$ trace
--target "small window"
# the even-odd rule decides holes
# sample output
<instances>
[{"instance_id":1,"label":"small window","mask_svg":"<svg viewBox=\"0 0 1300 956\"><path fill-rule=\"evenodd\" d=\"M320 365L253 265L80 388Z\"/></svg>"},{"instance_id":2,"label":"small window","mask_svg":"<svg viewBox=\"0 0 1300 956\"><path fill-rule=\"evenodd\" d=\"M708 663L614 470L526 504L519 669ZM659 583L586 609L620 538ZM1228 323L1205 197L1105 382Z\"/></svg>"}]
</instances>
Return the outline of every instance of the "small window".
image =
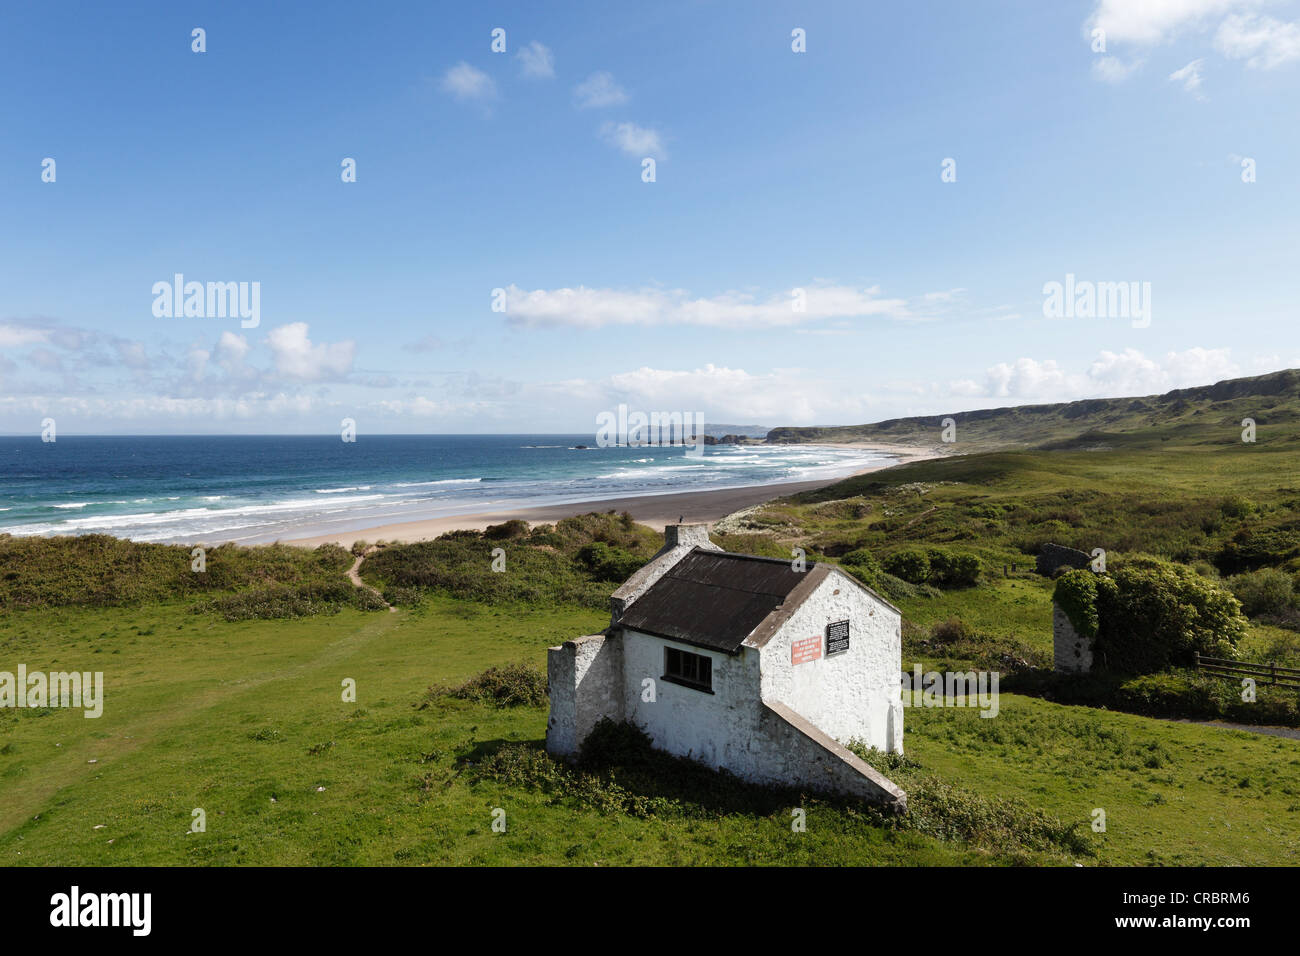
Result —
<instances>
[{"instance_id":1,"label":"small window","mask_svg":"<svg viewBox=\"0 0 1300 956\"><path fill-rule=\"evenodd\" d=\"M662 679L696 689L712 693L712 661L710 657L691 653L674 648L665 647L665 672Z\"/></svg>"}]
</instances>

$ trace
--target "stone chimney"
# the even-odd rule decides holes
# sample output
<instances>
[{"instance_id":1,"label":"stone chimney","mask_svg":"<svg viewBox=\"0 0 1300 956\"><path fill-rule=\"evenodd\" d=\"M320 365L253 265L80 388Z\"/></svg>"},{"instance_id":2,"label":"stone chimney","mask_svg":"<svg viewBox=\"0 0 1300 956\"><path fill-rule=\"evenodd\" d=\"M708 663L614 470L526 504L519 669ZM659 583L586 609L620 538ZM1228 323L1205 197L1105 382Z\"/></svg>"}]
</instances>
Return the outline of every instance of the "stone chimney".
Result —
<instances>
[{"instance_id":1,"label":"stone chimney","mask_svg":"<svg viewBox=\"0 0 1300 956\"><path fill-rule=\"evenodd\" d=\"M660 553L679 546L713 548L708 533L708 525L703 523L697 524L667 524L664 530L665 544Z\"/></svg>"},{"instance_id":2,"label":"stone chimney","mask_svg":"<svg viewBox=\"0 0 1300 956\"><path fill-rule=\"evenodd\" d=\"M697 547L710 551L721 552L721 548L711 542L708 535L708 524L669 524L664 527L665 544L648 563L638 570L611 595L611 627L616 626L626 608L644 593L680 560Z\"/></svg>"}]
</instances>

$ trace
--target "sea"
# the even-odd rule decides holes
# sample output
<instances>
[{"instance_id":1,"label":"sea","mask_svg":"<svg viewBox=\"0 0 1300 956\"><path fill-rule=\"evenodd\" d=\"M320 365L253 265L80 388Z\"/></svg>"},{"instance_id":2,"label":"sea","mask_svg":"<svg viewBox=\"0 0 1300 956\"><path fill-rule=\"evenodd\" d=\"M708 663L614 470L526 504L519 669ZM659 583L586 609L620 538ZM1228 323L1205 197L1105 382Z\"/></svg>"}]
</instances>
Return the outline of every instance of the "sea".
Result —
<instances>
[{"instance_id":1,"label":"sea","mask_svg":"<svg viewBox=\"0 0 1300 956\"><path fill-rule=\"evenodd\" d=\"M263 542L358 530L391 523L525 507L834 478L887 462L891 456L865 449L812 445L711 445L697 458L681 446L596 446L592 435L476 435L358 436L354 443L335 436L60 436L46 443L38 436L0 437L0 532L15 535L71 535L103 533L138 541L178 543Z\"/></svg>"}]
</instances>

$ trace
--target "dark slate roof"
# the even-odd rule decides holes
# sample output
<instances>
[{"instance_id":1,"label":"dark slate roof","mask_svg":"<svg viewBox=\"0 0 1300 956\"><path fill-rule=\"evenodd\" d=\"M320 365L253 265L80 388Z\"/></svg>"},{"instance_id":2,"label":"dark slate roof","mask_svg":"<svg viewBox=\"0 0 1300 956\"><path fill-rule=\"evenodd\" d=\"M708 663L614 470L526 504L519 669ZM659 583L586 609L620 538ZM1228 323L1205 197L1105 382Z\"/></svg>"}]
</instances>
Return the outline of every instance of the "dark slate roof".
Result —
<instances>
[{"instance_id":1,"label":"dark slate roof","mask_svg":"<svg viewBox=\"0 0 1300 956\"><path fill-rule=\"evenodd\" d=\"M778 608L816 565L809 561L804 572L795 572L789 560L696 549L685 556L627 608L619 622L620 626L734 655L746 638L773 611Z\"/></svg>"}]
</instances>

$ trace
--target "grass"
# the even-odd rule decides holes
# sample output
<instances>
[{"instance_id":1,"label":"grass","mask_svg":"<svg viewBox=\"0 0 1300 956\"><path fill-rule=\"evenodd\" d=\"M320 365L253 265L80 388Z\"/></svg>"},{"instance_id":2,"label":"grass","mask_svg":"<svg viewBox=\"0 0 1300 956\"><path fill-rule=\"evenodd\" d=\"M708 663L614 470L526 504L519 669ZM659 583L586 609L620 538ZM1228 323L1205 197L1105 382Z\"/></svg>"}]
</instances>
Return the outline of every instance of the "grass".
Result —
<instances>
[{"instance_id":1,"label":"grass","mask_svg":"<svg viewBox=\"0 0 1300 956\"><path fill-rule=\"evenodd\" d=\"M1296 742L1003 696L1001 716L985 721L973 710L908 710L907 754L945 788L1017 801L1068 826L1083 823L1089 850L1000 846L887 825L868 812L827 799L750 788L702 770L652 783L623 769L615 779L633 797L665 801L653 815L637 815L523 778L494 778L475 769L523 750L540 761L546 706L502 700L497 687L534 686L518 663L544 667L544 647L603 626L605 614L583 608L532 610L493 607L434 596L415 609L377 615L356 610L290 621L229 621L191 614L183 602L130 608L53 608L7 616L0 626L0 660L29 667L103 670L107 681L104 717L90 721L71 711L0 711L0 862L8 865L267 864L774 864L963 865L1019 863L1143 863L1189 860L1268 864L1295 863L1300 834ZM1094 806L1108 809L1108 833L1087 830ZM794 833L790 825L795 801L807 812L807 833ZM194 808L206 810L206 833L188 833ZM469 698L427 692L430 686L476 689ZM493 809L506 810L507 832L492 831ZM356 680L357 701L342 701L343 679ZM507 679L474 680L492 667Z\"/></svg>"},{"instance_id":2,"label":"grass","mask_svg":"<svg viewBox=\"0 0 1300 956\"><path fill-rule=\"evenodd\" d=\"M543 754L545 647L606 626L608 595L623 574L658 549L658 536L621 515L590 514L529 530L516 522L418 545L383 545L362 564L362 577L400 609L394 612L340 582L353 557L340 549L212 549L206 576L190 573L188 550L99 539L0 539L0 669L104 671L105 715L96 721L67 710L0 710L0 864L345 864L1294 865L1300 862L1300 741L1062 703L1061 688L1001 695L998 717L980 718L978 708L907 709L904 758L866 754L909 791L913 813L894 819L842 800L753 786L637 746L618 745L572 769ZM890 556L919 547L980 558L985 572L973 588L880 578L904 613L904 666L1013 671L1026 691L1051 659L1051 582L1025 570L1045 541L1120 556L1140 551L1187 563L1211 578L1271 567L1268 613L1259 613L1237 651L1248 660L1300 660L1300 608L1279 606L1279 576L1300 577L1300 444L1296 372L1148 399L958 415L960 441L996 450L902 466L768 504L730 521L714 539L729 549L786 558L799 546L814 560L848 559L858 571L902 566ZM1157 708L1167 691L1204 697L1185 675L1157 674L1125 691ZM1243 416L1259 421L1257 444L1238 440ZM897 440L908 429L882 422L870 435ZM206 832L189 833L194 808L206 811ZM792 830L792 810L806 812L806 833ZM507 573L493 571L494 549L503 549ZM342 699L345 680L356 681L356 701ZM1096 810L1105 811L1105 832L1091 829Z\"/></svg>"},{"instance_id":3,"label":"grass","mask_svg":"<svg viewBox=\"0 0 1300 956\"><path fill-rule=\"evenodd\" d=\"M1152 719L1080 707L1069 707L1004 692L997 718L982 718L973 709L908 709L905 720L907 754L954 784L1019 799L1066 820L1092 821L1095 808L1106 811L1106 832L1093 834L1099 862L1106 865L1239 865L1300 863L1300 741Z\"/></svg>"}]
</instances>

